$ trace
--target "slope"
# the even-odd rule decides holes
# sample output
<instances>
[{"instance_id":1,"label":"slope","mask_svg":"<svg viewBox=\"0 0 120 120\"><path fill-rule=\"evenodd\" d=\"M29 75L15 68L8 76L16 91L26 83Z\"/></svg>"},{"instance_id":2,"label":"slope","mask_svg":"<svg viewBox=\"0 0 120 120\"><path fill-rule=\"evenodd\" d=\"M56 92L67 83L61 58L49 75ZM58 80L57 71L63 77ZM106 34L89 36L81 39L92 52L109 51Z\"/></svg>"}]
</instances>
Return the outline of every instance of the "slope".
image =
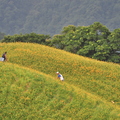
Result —
<instances>
[{"instance_id":1,"label":"slope","mask_svg":"<svg viewBox=\"0 0 120 120\"><path fill-rule=\"evenodd\" d=\"M114 101L116 105L120 105L120 89L119 85L120 79L120 65L116 64L99 61L87 58L73 54L60 50L41 45L36 44L24 43L0 43L1 55L4 50L8 51L8 54L9 62L14 63L31 68L50 75L54 77L56 77L56 71L58 71L63 74L66 83L68 83L77 87L83 89L88 92L98 96L108 101L109 102Z\"/></svg>"},{"instance_id":2,"label":"slope","mask_svg":"<svg viewBox=\"0 0 120 120\"><path fill-rule=\"evenodd\" d=\"M64 26L71 25L71 24L76 26L80 25L81 26L87 26L92 24L95 22L100 22L106 26L111 30L118 28L120 28L120 23L119 25L120 17L119 13L120 9L120 0L70 0L72 1L66 0L60 0L62 1L54 0L27 0L23 1L11 0L13 1L7 0L0 0L0 20L1 22L0 31L5 33L6 34L12 34L10 35L23 33L29 33L33 32L43 34L48 34L52 35L60 33L61 30Z\"/></svg>"},{"instance_id":3,"label":"slope","mask_svg":"<svg viewBox=\"0 0 120 120\"><path fill-rule=\"evenodd\" d=\"M84 120L89 119L94 120L98 119L107 120L105 119L114 120L112 119L119 120L120 118L120 109L116 106L104 101L93 95L91 95L80 89L64 82L60 82L52 77L43 73L37 71L32 69L19 66L15 64L7 63L0 62L0 119L8 120L9 119L16 120L21 119L25 119L32 120L30 119L41 120L64 120L62 119L69 120Z\"/></svg>"}]
</instances>

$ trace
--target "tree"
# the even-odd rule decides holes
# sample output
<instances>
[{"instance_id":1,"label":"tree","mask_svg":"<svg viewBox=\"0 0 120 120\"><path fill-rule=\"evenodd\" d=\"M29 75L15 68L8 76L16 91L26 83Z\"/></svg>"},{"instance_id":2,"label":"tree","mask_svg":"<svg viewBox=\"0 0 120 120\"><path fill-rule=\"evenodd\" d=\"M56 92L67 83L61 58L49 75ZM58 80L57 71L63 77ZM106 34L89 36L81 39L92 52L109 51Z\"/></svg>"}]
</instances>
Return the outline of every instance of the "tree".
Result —
<instances>
[{"instance_id":1,"label":"tree","mask_svg":"<svg viewBox=\"0 0 120 120\"><path fill-rule=\"evenodd\" d=\"M56 34L58 35L54 35L50 43L50 46L52 46L59 49L64 49L65 44L64 46L64 40L65 36L60 34Z\"/></svg>"},{"instance_id":2,"label":"tree","mask_svg":"<svg viewBox=\"0 0 120 120\"><path fill-rule=\"evenodd\" d=\"M66 34L70 32L71 31L75 31L76 29L77 28L73 25L69 25L64 27L63 28L62 34Z\"/></svg>"},{"instance_id":3,"label":"tree","mask_svg":"<svg viewBox=\"0 0 120 120\"><path fill-rule=\"evenodd\" d=\"M102 61L106 61L119 62L119 57L117 53L116 55L116 50L120 50L120 29L115 30L112 34L107 27L98 22L96 22L89 26L80 26L76 27L71 25L63 28L62 34L58 35L55 35L51 41L52 43L51 45L58 48L71 52L77 54L88 57L95 59L101 60Z\"/></svg>"},{"instance_id":4,"label":"tree","mask_svg":"<svg viewBox=\"0 0 120 120\"><path fill-rule=\"evenodd\" d=\"M9 35L4 37L4 39L0 42L28 42L33 43L46 44L46 42L47 44L46 39L49 39L51 37L48 35L39 34L33 33L29 33L31 34L16 34L12 36Z\"/></svg>"},{"instance_id":5,"label":"tree","mask_svg":"<svg viewBox=\"0 0 120 120\"><path fill-rule=\"evenodd\" d=\"M85 37L85 35L83 36L85 40L86 37L86 41L84 41L84 44L82 48L80 48L80 50L76 53L84 56L90 57L95 59L104 60L106 61L110 51L108 50L110 49L108 45L108 39L107 39L110 33L110 32L105 26L98 22L95 22L95 23L89 26L88 29L86 29L87 32Z\"/></svg>"},{"instance_id":6,"label":"tree","mask_svg":"<svg viewBox=\"0 0 120 120\"><path fill-rule=\"evenodd\" d=\"M109 41L109 45L111 48L111 53L109 57L109 61L116 62L120 62L120 54L119 54L115 51L120 51L120 27L119 29L115 29L109 36L109 38L108 36L110 43Z\"/></svg>"}]
</instances>

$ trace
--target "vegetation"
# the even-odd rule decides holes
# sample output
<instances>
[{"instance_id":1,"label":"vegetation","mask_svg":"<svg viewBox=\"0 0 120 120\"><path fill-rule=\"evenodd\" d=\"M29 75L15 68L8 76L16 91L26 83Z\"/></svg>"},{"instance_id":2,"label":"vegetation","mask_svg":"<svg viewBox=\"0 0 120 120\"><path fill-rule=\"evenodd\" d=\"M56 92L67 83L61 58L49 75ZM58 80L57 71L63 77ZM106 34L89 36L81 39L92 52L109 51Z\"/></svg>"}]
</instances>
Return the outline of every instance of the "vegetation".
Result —
<instances>
[{"instance_id":1,"label":"vegetation","mask_svg":"<svg viewBox=\"0 0 120 120\"><path fill-rule=\"evenodd\" d=\"M119 13L120 9L120 0L79 0L81 1L75 0L71 1L65 0L57 1L59 0L33 0L27 0L23 1L13 0L12 1L8 0L0 0L0 20L1 24L0 27L0 31L1 31L8 35L9 34L11 35L23 33L22 34L28 33L32 33L33 32L39 34L45 34L54 35L60 33L61 29L65 26L70 25L80 26L82 25L87 26L92 24L95 22L100 22L108 27L109 27L110 31L115 29L120 28L120 23L119 25L120 17Z\"/></svg>"},{"instance_id":2,"label":"vegetation","mask_svg":"<svg viewBox=\"0 0 120 120\"><path fill-rule=\"evenodd\" d=\"M79 26L77 27L73 25L70 25L63 28L62 34L54 35L51 41L51 46L71 52L77 54L95 59L101 60L103 61L116 62L120 63L120 55L116 53L116 51L120 50L120 29L116 29L112 32L108 31L110 30L106 28L107 27L98 22L95 22L95 23L91 25L86 27L82 26Z\"/></svg>"},{"instance_id":3,"label":"vegetation","mask_svg":"<svg viewBox=\"0 0 120 120\"><path fill-rule=\"evenodd\" d=\"M120 120L120 95L119 91L120 73L120 66L117 64L103 62L80 56L60 50L37 44L29 43L0 43L1 55L4 51L4 50L8 51L8 62L0 62L0 103L1 119L47 119L45 120L54 119L60 119L58 120L67 119L65 120L74 119L76 120L81 119L89 119L94 120L98 119L107 120L105 119L111 120L115 119L116 120ZM56 77L56 71L60 71L64 76L65 80L64 82L59 81Z\"/></svg>"},{"instance_id":4,"label":"vegetation","mask_svg":"<svg viewBox=\"0 0 120 120\"><path fill-rule=\"evenodd\" d=\"M1 111L0 115L0 119L2 120L2 119L6 120L11 119L17 120L18 119L25 119L32 120L30 119L42 120L47 119L45 120L54 119L61 120L65 119L67 120L72 119L76 120L81 119L81 120L86 119L92 119L90 120L101 119L105 120L107 119L111 120L115 119L118 120L120 117L120 109L115 106L110 105L112 104L107 103L103 100L102 100L95 96L85 92L86 91L80 90L80 89L69 84L63 83L61 83L50 76L39 72L34 70L23 67L13 64L8 63L4 63L4 64L0 62L0 111Z\"/></svg>"},{"instance_id":5,"label":"vegetation","mask_svg":"<svg viewBox=\"0 0 120 120\"><path fill-rule=\"evenodd\" d=\"M2 40L4 38L5 34L0 32L0 40Z\"/></svg>"},{"instance_id":6,"label":"vegetation","mask_svg":"<svg viewBox=\"0 0 120 120\"><path fill-rule=\"evenodd\" d=\"M61 34L54 35L52 38L48 35L38 34L33 33L27 34L22 34L18 35L18 34L11 36L9 35L4 37L4 39L0 42L29 42L42 44L65 50L73 53L88 57L99 60L104 61L119 63L120 63L120 54L116 53L116 51L120 51L120 29L116 29L112 32L111 33L107 27L98 22L95 22L95 23L91 25L86 27L82 26L77 27L73 25L71 25L64 27L62 32L61 33Z\"/></svg>"},{"instance_id":7,"label":"vegetation","mask_svg":"<svg viewBox=\"0 0 120 120\"><path fill-rule=\"evenodd\" d=\"M33 33L29 33L31 34L16 34L12 36L10 35L4 36L4 39L1 40L1 42L25 42L36 43L43 44L47 44L46 40L50 38L50 36L48 35L39 34Z\"/></svg>"}]
</instances>

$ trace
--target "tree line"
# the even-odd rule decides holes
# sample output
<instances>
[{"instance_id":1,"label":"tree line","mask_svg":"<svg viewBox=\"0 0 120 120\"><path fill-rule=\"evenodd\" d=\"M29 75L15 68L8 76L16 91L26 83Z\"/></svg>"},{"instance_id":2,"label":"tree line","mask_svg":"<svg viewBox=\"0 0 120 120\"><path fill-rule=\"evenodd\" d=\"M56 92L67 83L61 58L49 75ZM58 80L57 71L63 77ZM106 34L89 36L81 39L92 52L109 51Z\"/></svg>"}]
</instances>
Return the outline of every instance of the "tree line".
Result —
<instances>
[{"instance_id":1,"label":"tree line","mask_svg":"<svg viewBox=\"0 0 120 120\"><path fill-rule=\"evenodd\" d=\"M16 34L12 36L10 35L4 36L4 39L1 40L1 42L29 42L42 44L46 45L60 49L73 53L84 56L103 61L111 62L120 63L120 55L118 51L120 51L120 29L115 29L115 30L111 32L108 28L99 22L95 22L91 25L87 26L78 26L70 25L63 27L63 28L60 34L57 34L52 37L50 35L38 34L34 33L26 34Z\"/></svg>"}]
</instances>

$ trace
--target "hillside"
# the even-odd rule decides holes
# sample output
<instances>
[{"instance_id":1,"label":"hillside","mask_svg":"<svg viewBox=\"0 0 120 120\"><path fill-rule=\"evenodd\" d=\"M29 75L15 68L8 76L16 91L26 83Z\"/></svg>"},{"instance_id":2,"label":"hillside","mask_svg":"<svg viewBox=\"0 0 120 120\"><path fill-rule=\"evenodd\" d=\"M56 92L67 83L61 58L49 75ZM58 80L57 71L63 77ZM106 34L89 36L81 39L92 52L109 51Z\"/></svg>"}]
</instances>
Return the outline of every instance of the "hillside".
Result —
<instances>
[{"instance_id":1,"label":"hillside","mask_svg":"<svg viewBox=\"0 0 120 120\"><path fill-rule=\"evenodd\" d=\"M94 120L98 119L107 120L120 120L120 94L119 90L120 74L120 65L116 64L99 61L69 53L61 50L42 45L29 43L0 43L0 54L2 54L5 49L8 53L8 62L0 62L0 107L1 115L0 119L35 119L43 119L47 120L52 119L57 119L61 120L63 119L70 120L68 119L76 120L81 119L79 120L89 119ZM56 77L56 71L60 71L64 76L65 80L64 82L59 81Z\"/></svg>"},{"instance_id":2,"label":"hillside","mask_svg":"<svg viewBox=\"0 0 120 120\"><path fill-rule=\"evenodd\" d=\"M8 54L9 62L18 64L22 66L28 67L52 76L56 78L56 71L58 71L64 75L66 83L68 83L85 90L95 95L97 95L104 99L105 99L109 102L114 101L116 101L116 104L119 105L120 95L119 89L120 75L120 65L116 64L99 61L73 54L60 50L46 46L41 45L37 44L23 43L1 43L0 45L0 49L1 49L0 53L4 52L4 50L8 51Z\"/></svg>"},{"instance_id":3,"label":"hillside","mask_svg":"<svg viewBox=\"0 0 120 120\"><path fill-rule=\"evenodd\" d=\"M106 26L111 30L118 28L120 28L120 23L119 25L120 17L119 13L120 9L120 0L73 0L75 1L63 0L60 1L56 0L27 0L23 1L23 0L19 1L15 0L9 1L11 0L0 0L0 19L1 23L0 28L0 32L2 32L6 34L11 34L11 35L15 34L24 33L29 33L33 32L41 34L51 34L49 35L59 34L63 27L71 24L76 26L80 25L81 26L87 26L92 24L95 22L100 22Z\"/></svg>"},{"instance_id":4,"label":"hillside","mask_svg":"<svg viewBox=\"0 0 120 120\"><path fill-rule=\"evenodd\" d=\"M93 120L98 119L106 120L107 119L111 120L116 119L114 120L119 120L120 116L120 108L109 103L104 100L103 100L98 97L86 92L83 90L71 85L64 82L62 83L59 81L50 76L32 69L26 68L15 64L5 63L0 62L0 115L0 119L3 120L14 119L16 120L21 119L25 119L32 120L30 119L41 120L51 120L64 120L62 119L71 120L82 120L89 119Z\"/></svg>"}]
</instances>

